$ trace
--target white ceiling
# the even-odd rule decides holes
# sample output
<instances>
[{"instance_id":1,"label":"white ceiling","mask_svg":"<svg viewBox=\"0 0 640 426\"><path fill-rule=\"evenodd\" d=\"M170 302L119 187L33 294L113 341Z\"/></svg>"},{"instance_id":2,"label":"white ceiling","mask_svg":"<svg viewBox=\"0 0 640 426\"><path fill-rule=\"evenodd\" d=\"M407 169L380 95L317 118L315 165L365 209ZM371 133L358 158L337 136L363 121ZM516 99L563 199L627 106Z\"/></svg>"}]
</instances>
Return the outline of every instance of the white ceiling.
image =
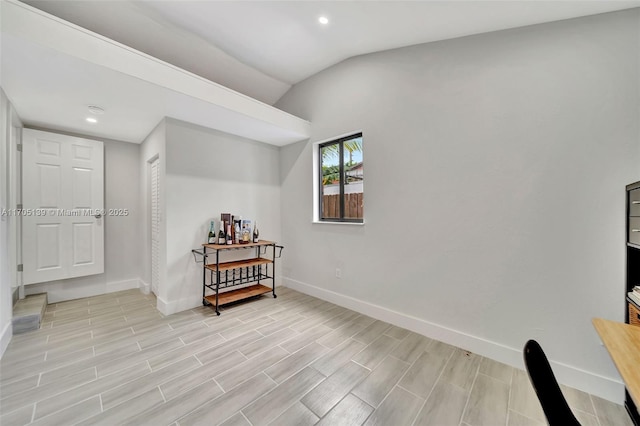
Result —
<instances>
[{"instance_id":1,"label":"white ceiling","mask_svg":"<svg viewBox=\"0 0 640 426\"><path fill-rule=\"evenodd\" d=\"M25 125L81 134L88 136L140 143L164 117L170 117L277 146L308 139L310 124L306 121L160 60L19 2L2 0L0 4L1 30L1 85ZM86 121L91 104L102 107L106 113L95 117L99 121L93 125Z\"/></svg>"},{"instance_id":2,"label":"white ceiling","mask_svg":"<svg viewBox=\"0 0 640 426\"><path fill-rule=\"evenodd\" d=\"M119 1L25 0L25 2L74 23L272 105L294 84L334 64L353 56L404 46L589 15L640 6L640 0L540 1L507 0L495 1L249 1L125 0ZM322 15L330 18L330 23L325 26L319 24L317 18Z\"/></svg>"},{"instance_id":3,"label":"white ceiling","mask_svg":"<svg viewBox=\"0 0 640 426\"><path fill-rule=\"evenodd\" d=\"M167 116L276 145L281 145L309 138L309 123L270 107L294 84L334 64L352 56L414 44L640 6L640 0L618 1L334 1L259 1L37 0L0 0L2 20L1 84L25 124L93 136L139 143L163 117ZM85 122L86 107L92 104L102 106L107 111L95 126ZM330 19L329 25L321 26L316 20L322 14ZM60 17L54 18L24 3Z\"/></svg>"},{"instance_id":4,"label":"white ceiling","mask_svg":"<svg viewBox=\"0 0 640 426\"><path fill-rule=\"evenodd\" d=\"M140 78L130 73L66 54L11 35L2 35L2 56L11 60L2 63L2 82L23 121L31 126L39 127L128 142L140 143L164 117L169 117L275 145L283 145L308 138L308 134L298 127L294 116L285 115L285 123L277 116L275 125L269 118L270 106L250 103L249 108L258 107L255 114L237 112L225 107L218 101L209 101L208 97L195 95L176 85L162 85L151 79ZM91 124L84 119L88 116L95 116L87 111L89 105L97 105L105 109L105 114L95 115L98 124ZM199 92L207 90L206 83L197 87Z\"/></svg>"}]
</instances>

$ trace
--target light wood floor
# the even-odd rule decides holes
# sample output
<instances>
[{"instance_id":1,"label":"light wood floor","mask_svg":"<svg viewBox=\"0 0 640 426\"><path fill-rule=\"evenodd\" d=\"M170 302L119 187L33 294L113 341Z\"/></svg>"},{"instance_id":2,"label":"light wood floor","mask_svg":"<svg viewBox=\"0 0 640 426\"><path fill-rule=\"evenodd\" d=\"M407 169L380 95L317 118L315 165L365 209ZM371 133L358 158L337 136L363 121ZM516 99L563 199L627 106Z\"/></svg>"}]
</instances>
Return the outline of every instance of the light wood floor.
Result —
<instances>
[{"instance_id":1,"label":"light wood floor","mask_svg":"<svg viewBox=\"0 0 640 426\"><path fill-rule=\"evenodd\" d=\"M525 372L285 288L280 288L277 299L267 296L228 308L218 318L208 306L164 317L155 308L155 298L133 290L49 305L42 330L14 337L0 364L0 425L171 425L213 424L236 425L442 425L544 425L544 417ZM623 407L573 389L563 389L574 411L584 426L631 425Z\"/></svg>"}]
</instances>

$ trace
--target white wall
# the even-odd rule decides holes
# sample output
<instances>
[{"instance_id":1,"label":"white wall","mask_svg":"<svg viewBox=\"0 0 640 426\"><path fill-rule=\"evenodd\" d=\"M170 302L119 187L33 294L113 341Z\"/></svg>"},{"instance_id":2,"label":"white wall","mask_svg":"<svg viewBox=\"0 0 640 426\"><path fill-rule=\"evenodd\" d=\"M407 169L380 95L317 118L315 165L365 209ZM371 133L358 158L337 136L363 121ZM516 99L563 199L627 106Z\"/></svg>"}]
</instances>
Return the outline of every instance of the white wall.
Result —
<instances>
[{"instance_id":1,"label":"white wall","mask_svg":"<svg viewBox=\"0 0 640 426\"><path fill-rule=\"evenodd\" d=\"M537 338L549 355L560 381L618 402L623 399L619 376L590 323L593 316L624 320L625 185L640 179L639 96L639 10L627 11L415 46L349 59L296 85L275 106L312 122L312 142L363 129L365 176L365 226L312 224L312 144L300 143L281 149L283 243L286 247L283 280L288 285L522 368L521 349L528 338ZM335 279L335 267L342 268L342 279Z\"/></svg>"},{"instance_id":2,"label":"white wall","mask_svg":"<svg viewBox=\"0 0 640 426\"><path fill-rule=\"evenodd\" d=\"M217 231L221 213L230 213L257 222L262 239L280 241L280 205L279 149L273 146L175 120L166 119L166 193L167 281L157 306L163 313L167 314L198 306L202 304L202 266L195 263L191 251L206 242L210 221L214 219Z\"/></svg>"},{"instance_id":3,"label":"white wall","mask_svg":"<svg viewBox=\"0 0 640 426\"><path fill-rule=\"evenodd\" d=\"M127 289L140 287L141 265L141 241L140 218L141 213L140 196L140 146L130 143L100 139L104 142L105 180L105 209L128 209L129 216L112 216L106 215L104 219L105 233L105 272L101 274L25 286L26 294L47 292L50 303L102 294Z\"/></svg>"}]
</instances>

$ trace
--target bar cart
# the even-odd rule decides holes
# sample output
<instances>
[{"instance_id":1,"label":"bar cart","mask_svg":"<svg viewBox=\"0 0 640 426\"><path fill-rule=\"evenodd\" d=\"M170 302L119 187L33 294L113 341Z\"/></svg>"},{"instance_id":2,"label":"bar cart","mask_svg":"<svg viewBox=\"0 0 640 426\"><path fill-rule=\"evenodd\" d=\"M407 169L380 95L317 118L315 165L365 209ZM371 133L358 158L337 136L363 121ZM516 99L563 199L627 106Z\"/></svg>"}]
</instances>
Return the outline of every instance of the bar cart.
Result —
<instances>
[{"instance_id":1,"label":"bar cart","mask_svg":"<svg viewBox=\"0 0 640 426\"><path fill-rule=\"evenodd\" d=\"M191 250L197 263L203 263L203 305L210 305L215 307L216 314L221 315L218 307L271 292L274 298L278 297L275 291L275 260L281 257L283 247L271 241L260 240L256 243L234 244L230 245L216 244L204 244L201 250L197 249ZM232 250L249 250L254 249L254 257L241 260L221 261L222 253ZM265 286L263 282L271 280L271 287ZM266 257L270 250L271 258ZM241 286L235 290L230 288ZM211 290L208 295L206 289ZM252 283L256 284L246 286Z\"/></svg>"}]
</instances>

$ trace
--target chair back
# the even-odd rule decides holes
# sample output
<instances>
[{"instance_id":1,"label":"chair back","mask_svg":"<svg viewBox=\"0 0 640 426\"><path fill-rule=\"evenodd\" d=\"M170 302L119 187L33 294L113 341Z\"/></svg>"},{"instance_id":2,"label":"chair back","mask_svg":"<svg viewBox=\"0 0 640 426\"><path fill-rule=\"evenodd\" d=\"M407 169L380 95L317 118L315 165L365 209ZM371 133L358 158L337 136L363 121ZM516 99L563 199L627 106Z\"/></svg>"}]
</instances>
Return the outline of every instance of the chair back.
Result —
<instances>
[{"instance_id":1,"label":"chair back","mask_svg":"<svg viewBox=\"0 0 640 426\"><path fill-rule=\"evenodd\" d=\"M552 370L547 358L540 345L534 340L529 340L524 347L524 359L529 377L535 391L543 409L545 415L550 426L557 426L580 425L571 410L561 390Z\"/></svg>"}]
</instances>

